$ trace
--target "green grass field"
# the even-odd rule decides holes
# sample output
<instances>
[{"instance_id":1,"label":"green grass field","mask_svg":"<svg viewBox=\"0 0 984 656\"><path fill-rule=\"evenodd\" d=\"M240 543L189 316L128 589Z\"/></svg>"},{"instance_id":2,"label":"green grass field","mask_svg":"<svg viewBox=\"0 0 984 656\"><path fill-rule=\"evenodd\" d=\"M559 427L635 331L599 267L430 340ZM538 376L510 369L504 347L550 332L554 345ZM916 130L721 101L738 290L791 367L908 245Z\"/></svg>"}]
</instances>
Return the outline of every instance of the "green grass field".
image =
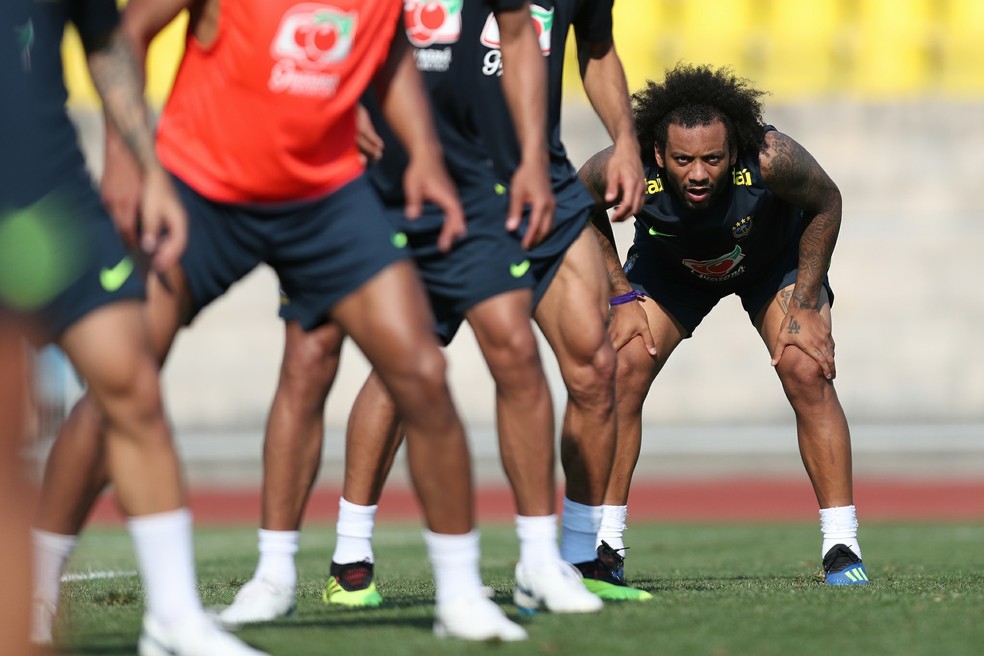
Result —
<instances>
[{"instance_id":1,"label":"green grass field","mask_svg":"<svg viewBox=\"0 0 984 656\"><path fill-rule=\"evenodd\" d=\"M656 597L642 604L611 604L595 616L555 616L545 613L521 618L532 638L526 643L488 645L436 640L430 633L433 591L419 525L385 524L378 528L375 543L378 582L386 604L374 612L327 609L319 601L333 542L333 528L317 526L305 529L298 558L299 594L297 614L289 619L242 631L243 638L277 656L336 655L471 654L706 655L958 654L980 654L984 648L984 524L942 525L863 524L861 540L872 584L863 588L830 588L819 583L819 529L814 525L634 525L629 533L628 576ZM142 608L141 589L136 575L65 583L58 632L64 654L134 654ZM196 538L199 573L205 605L227 604L251 573L256 561L255 529L198 528ZM496 525L482 528L483 576L511 617L519 617L511 603L512 569L518 551L511 526ZM86 533L69 568L71 572L136 570L128 537L122 529L93 529Z\"/></svg>"}]
</instances>

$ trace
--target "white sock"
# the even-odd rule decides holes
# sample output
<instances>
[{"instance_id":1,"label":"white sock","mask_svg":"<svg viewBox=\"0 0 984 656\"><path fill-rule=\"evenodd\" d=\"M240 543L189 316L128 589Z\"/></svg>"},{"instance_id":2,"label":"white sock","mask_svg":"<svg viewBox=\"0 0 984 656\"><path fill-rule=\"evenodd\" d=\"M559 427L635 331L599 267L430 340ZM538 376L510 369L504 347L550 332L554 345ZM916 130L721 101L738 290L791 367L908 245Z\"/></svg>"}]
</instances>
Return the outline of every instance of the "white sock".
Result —
<instances>
[{"instance_id":1,"label":"white sock","mask_svg":"<svg viewBox=\"0 0 984 656\"><path fill-rule=\"evenodd\" d=\"M451 602L457 598L471 594L481 594L482 583L479 571L480 552L478 530L473 530L463 535L438 534L425 529L424 537L434 575L436 592L436 603L440 606Z\"/></svg>"},{"instance_id":2,"label":"white sock","mask_svg":"<svg viewBox=\"0 0 984 656\"><path fill-rule=\"evenodd\" d=\"M59 602L61 577L78 541L77 536L58 534L38 529L32 529L31 533L34 571L33 598L39 600L57 610Z\"/></svg>"},{"instance_id":3,"label":"white sock","mask_svg":"<svg viewBox=\"0 0 984 656\"><path fill-rule=\"evenodd\" d=\"M278 531L259 529L258 537L259 560L253 579L262 579L283 587L292 589L296 587L297 576L295 562L295 556L299 548L300 531Z\"/></svg>"},{"instance_id":4,"label":"white sock","mask_svg":"<svg viewBox=\"0 0 984 656\"><path fill-rule=\"evenodd\" d=\"M861 559L862 555L857 538L858 523L855 505L819 509L823 539L821 552L821 559L835 544L843 544L847 546Z\"/></svg>"},{"instance_id":5,"label":"white sock","mask_svg":"<svg viewBox=\"0 0 984 656\"><path fill-rule=\"evenodd\" d=\"M374 563L374 557L371 541L373 534L377 505L365 506L354 504L341 497L339 503L339 512L336 527L336 546L331 560L338 564L345 564L366 561Z\"/></svg>"},{"instance_id":6,"label":"white sock","mask_svg":"<svg viewBox=\"0 0 984 656\"><path fill-rule=\"evenodd\" d=\"M520 562L524 567L535 570L547 563L560 560L560 554L557 542L557 516L554 514L546 516L516 516L516 528L520 549Z\"/></svg>"},{"instance_id":7,"label":"white sock","mask_svg":"<svg viewBox=\"0 0 984 656\"><path fill-rule=\"evenodd\" d=\"M600 527L602 514L602 506L589 506L572 501L565 497L563 502L562 533L560 549L561 557L566 561L574 564L594 560L596 556L596 543L598 531Z\"/></svg>"},{"instance_id":8,"label":"white sock","mask_svg":"<svg viewBox=\"0 0 984 656\"><path fill-rule=\"evenodd\" d=\"M182 621L204 615L196 583L193 546L192 541L192 516L187 507L172 511L128 518L128 526L134 546L145 593L147 611L164 627L173 626Z\"/></svg>"},{"instance_id":9,"label":"white sock","mask_svg":"<svg viewBox=\"0 0 984 656\"><path fill-rule=\"evenodd\" d=\"M623 535L626 529L627 510L627 506L602 505L602 516L596 546L600 546L602 540L617 551L624 548Z\"/></svg>"}]
</instances>

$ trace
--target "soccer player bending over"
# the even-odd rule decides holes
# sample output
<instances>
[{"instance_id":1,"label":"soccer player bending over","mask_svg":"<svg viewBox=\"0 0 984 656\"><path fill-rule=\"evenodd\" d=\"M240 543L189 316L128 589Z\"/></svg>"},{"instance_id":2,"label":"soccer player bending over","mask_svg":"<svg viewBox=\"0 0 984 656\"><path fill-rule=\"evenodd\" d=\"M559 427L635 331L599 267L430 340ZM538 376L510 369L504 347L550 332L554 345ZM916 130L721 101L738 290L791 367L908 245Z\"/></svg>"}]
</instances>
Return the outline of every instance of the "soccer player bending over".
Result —
<instances>
[{"instance_id":1,"label":"soccer player bending over","mask_svg":"<svg viewBox=\"0 0 984 656\"><path fill-rule=\"evenodd\" d=\"M618 351L617 387L618 441L600 535L615 551L622 549L630 481L640 452L642 407L652 383L674 349L689 336L720 299L736 293L772 356L772 362L795 414L800 453L819 503L823 539L821 552L827 584L867 584L857 537L857 521L853 499L851 447L847 421L834 388L835 347L831 332L832 291L826 277L841 221L842 204L839 189L811 155L790 137L763 123L759 98L763 93L726 70L680 65L633 96L636 125L648 182L643 209L637 214L634 240L623 267L619 260L610 223L603 213L593 219L609 264L612 317L609 332ZM605 171L610 149L595 154L578 173L600 201L606 186Z\"/></svg>"}]
</instances>

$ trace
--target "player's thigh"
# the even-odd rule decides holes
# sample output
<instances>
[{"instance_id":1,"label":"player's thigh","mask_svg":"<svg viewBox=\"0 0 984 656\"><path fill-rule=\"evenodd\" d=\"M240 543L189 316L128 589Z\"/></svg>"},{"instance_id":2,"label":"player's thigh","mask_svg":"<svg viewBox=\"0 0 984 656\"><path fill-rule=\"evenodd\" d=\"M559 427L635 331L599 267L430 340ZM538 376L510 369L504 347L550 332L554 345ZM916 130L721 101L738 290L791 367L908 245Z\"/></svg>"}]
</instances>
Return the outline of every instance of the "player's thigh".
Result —
<instances>
[{"instance_id":1,"label":"player's thigh","mask_svg":"<svg viewBox=\"0 0 984 656\"><path fill-rule=\"evenodd\" d=\"M332 310L332 318L356 343L384 379L388 373L408 373L430 364L421 359L440 355L431 315L424 290L413 264L408 260L401 260L388 266L338 302Z\"/></svg>"},{"instance_id":2,"label":"player's thigh","mask_svg":"<svg viewBox=\"0 0 984 656\"><path fill-rule=\"evenodd\" d=\"M567 251L557 272L536 308L534 317L560 360L565 356L580 357L589 356L608 343L607 330L608 286L604 260L596 240L587 230L583 232Z\"/></svg>"},{"instance_id":3,"label":"player's thigh","mask_svg":"<svg viewBox=\"0 0 984 656\"><path fill-rule=\"evenodd\" d=\"M191 299L184 273L180 266L176 266L164 274L151 273L148 277L147 286L147 296L144 308L146 327L151 348L158 362L162 365L166 359L178 331L191 313Z\"/></svg>"},{"instance_id":4,"label":"player's thigh","mask_svg":"<svg viewBox=\"0 0 984 656\"><path fill-rule=\"evenodd\" d=\"M530 313L533 293L531 289L518 289L499 294L477 304L468 310L465 315L473 331L490 368L502 372L507 369L535 367L539 365L538 351L530 317Z\"/></svg>"},{"instance_id":5,"label":"player's thigh","mask_svg":"<svg viewBox=\"0 0 984 656\"><path fill-rule=\"evenodd\" d=\"M657 351L656 357L649 356L657 365L654 375L660 370L672 353L688 335L688 330L657 302L650 298L647 298L640 303L646 314L649 328ZM641 337L636 337L629 343L638 346L642 346L647 355ZM621 356L621 349L618 354Z\"/></svg>"},{"instance_id":6,"label":"player's thigh","mask_svg":"<svg viewBox=\"0 0 984 656\"><path fill-rule=\"evenodd\" d=\"M132 300L103 305L88 313L65 330L58 341L80 376L85 379L98 401L105 402L107 398L136 395L152 404L159 403L158 368L152 355L146 334L142 309L139 301Z\"/></svg>"}]
</instances>

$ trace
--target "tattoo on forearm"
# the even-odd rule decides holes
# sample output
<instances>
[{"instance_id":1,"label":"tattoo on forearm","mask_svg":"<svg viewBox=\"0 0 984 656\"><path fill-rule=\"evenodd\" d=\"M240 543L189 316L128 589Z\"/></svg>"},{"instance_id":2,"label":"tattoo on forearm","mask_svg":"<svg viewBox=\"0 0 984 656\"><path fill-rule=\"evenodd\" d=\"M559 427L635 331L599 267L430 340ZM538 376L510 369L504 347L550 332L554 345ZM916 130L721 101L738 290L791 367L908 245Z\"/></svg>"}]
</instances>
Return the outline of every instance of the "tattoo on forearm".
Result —
<instances>
[{"instance_id":1,"label":"tattoo on forearm","mask_svg":"<svg viewBox=\"0 0 984 656\"><path fill-rule=\"evenodd\" d=\"M103 49L89 55L89 66L93 81L102 99L106 113L112 124L142 167L146 170L155 160L154 139L148 120L148 113L143 94L143 78L132 50L118 30Z\"/></svg>"},{"instance_id":2,"label":"tattoo on forearm","mask_svg":"<svg viewBox=\"0 0 984 656\"><path fill-rule=\"evenodd\" d=\"M766 155L769 186L775 193L802 209L806 225L799 244L799 262L796 290L791 300L804 307L817 308L823 279L828 269L837 238L841 221L841 200L839 191L824 171L810 154L796 142L784 135L780 135L770 140L770 147Z\"/></svg>"},{"instance_id":3,"label":"tattoo on forearm","mask_svg":"<svg viewBox=\"0 0 984 656\"><path fill-rule=\"evenodd\" d=\"M810 297L802 292L798 292L795 287L790 297L791 302L795 303L799 307L804 309L819 310L819 300L817 296Z\"/></svg>"},{"instance_id":4,"label":"tattoo on forearm","mask_svg":"<svg viewBox=\"0 0 984 656\"><path fill-rule=\"evenodd\" d=\"M617 251L611 241L599 230L595 229L596 236L604 257L607 269L610 292L615 295L622 293L631 289L619 259Z\"/></svg>"},{"instance_id":5,"label":"tattoo on forearm","mask_svg":"<svg viewBox=\"0 0 984 656\"><path fill-rule=\"evenodd\" d=\"M614 147L611 147L591 157L578 171L578 175L598 204L604 203L604 195L606 184L606 172L607 164L611 157Z\"/></svg>"}]
</instances>

